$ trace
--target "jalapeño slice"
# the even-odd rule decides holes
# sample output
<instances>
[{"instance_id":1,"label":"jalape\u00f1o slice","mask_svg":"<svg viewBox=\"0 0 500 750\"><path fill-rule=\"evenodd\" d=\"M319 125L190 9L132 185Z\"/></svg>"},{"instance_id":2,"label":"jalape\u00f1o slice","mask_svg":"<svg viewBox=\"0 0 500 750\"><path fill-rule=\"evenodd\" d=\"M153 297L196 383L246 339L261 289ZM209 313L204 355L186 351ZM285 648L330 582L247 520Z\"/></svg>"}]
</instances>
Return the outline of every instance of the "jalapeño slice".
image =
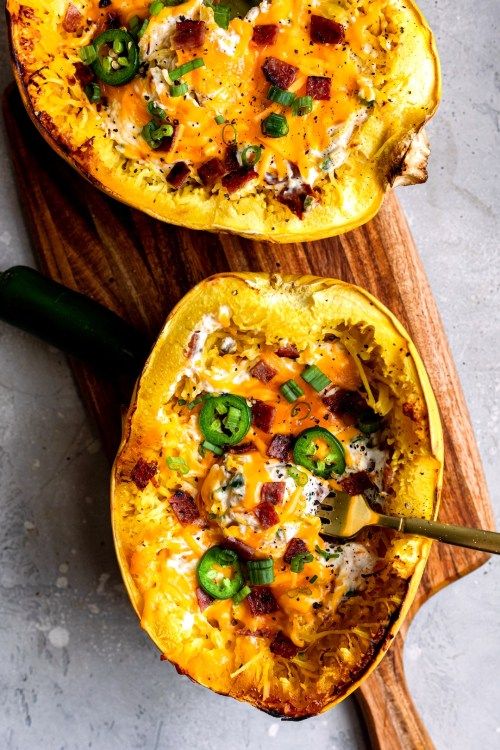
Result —
<instances>
[{"instance_id":1,"label":"jalape\u00f1o slice","mask_svg":"<svg viewBox=\"0 0 500 750\"><path fill-rule=\"evenodd\" d=\"M250 408L242 397L231 394L222 394L217 396L210 396L205 399L199 418L201 431L206 439L211 443L217 446L234 445L240 442L248 432L251 420Z\"/></svg>"},{"instance_id":2,"label":"jalape\u00f1o slice","mask_svg":"<svg viewBox=\"0 0 500 750\"><path fill-rule=\"evenodd\" d=\"M229 599L239 592L244 585L244 581L238 557L234 551L217 546L213 546L206 551L199 562L197 570L198 580L201 587L207 594L217 599Z\"/></svg>"},{"instance_id":3,"label":"jalape\u00f1o slice","mask_svg":"<svg viewBox=\"0 0 500 750\"><path fill-rule=\"evenodd\" d=\"M318 477L329 478L334 474L341 475L345 469L345 461L344 448L338 439L323 427L314 427L307 429L300 433L295 443L293 451L294 462L306 468Z\"/></svg>"},{"instance_id":4,"label":"jalape\u00f1o slice","mask_svg":"<svg viewBox=\"0 0 500 750\"><path fill-rule=\"evenodd\" d=\"M131 34L123 29L109 29L98 36L93 42L97 57L92 64L93 71L99 79L110 86L120 86L130 81L136 74L139 68L139 47Z\"/></svg>"}]
</instances>

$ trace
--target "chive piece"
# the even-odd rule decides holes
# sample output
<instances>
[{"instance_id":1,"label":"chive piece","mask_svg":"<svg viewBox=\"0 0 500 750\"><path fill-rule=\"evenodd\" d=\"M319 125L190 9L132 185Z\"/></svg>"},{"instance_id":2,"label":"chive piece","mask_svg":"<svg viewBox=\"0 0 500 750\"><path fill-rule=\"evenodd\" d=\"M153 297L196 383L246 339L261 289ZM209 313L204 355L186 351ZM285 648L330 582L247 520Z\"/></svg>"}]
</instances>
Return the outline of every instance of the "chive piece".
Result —
<instances>
[{"instance_id":1,"label":"chive piece","mask_svg":"<svg viewBox=\"0 0 500 750\"><path fill-rule=\"evenodd\" d=\"M164 6L163 2L160 1L162 0L153 0L155 1L150 4L149 10L150 16L154 16L158 14L163 10Z\"/></svg>"},{"instance_id":2,"label":"chive piece","mask_svg":"<svg viewBox=\"0 0 500 750\"><path fill-rule=\"evenodd\" d=\"M178 97L183 96L187 93L188 89L188 85L185 83L180 83L174 85L170 87L170 91L169 92L171 97Z\"/></svg>"},{"instance_id":3,"label":"chive piece","mask_svg":"<svg viewBox=\"0 0 500 750\"><path fill-rule=\"evenodd\" d=\"M261 130L263 135L274 138L282 137L288 134L289 128L286 118L282 115L275 113L270 113L261 123Z\"/></svg>"},{"instance_id":4,"label":"chive piece","mask_svg":"<svg viewBox=\"0 0 500 750\"><path fill-rule=\"evenodd\" d=\"M204 440L201 446L203 449L208 450L216 455L222 455L223 453L223 449L207 440Z\"/></svg>"},{"instance_id":5,"label":"chive piece","mask_svg":"<svg viewBox=\"0 0 500 750\"><path fill-rule=\"evenodd\" d=\"M225 145L229 145L237 143L237 132L236 128L233 123L226 123L222 130L222 139Z\"/></svg>"},{"instance_id":6,"label":"chive piece","mask_svg":"<svg viewBox=\"0 0 500 750\"><path fill-rule=\"evenodd\" d=\"M312 111L313 101L311 96L303 96L295 99L292 106L292 111L295 116L302 116L308 114Z\"/></svg>"},{"instance_id":7,"label":"chive piece","mask_svg":"<svg viewBox=\"0 0 500 750\"><path fill-rule=\"evenodd\" d=\"M310 385L315 391L319 392L331 384L331 380L315 365L308 365L301 374L302 379Z\"/></svg>"},{"instance_id":8,"label":"chive piece","mask_svg":"<svg viewBox=\"0 0 500 750\"><path fill-rule=\"evenodd\" d=\"M259 160L261 156L262 152L262 148L259 146L248 146L243 149L241 154L241 158L243 166L248 167L254 166Z\"/></svg>"},{"instance_id":9,"label":"chive piece","mask_svg":"<svg viewBox=\"0 0 500 750\"><path fill-rule=\"evenodd\" d=\"M188 409L192 410L194 408L204 400L204 397L200 395L200 396L197 397L192 401L187 404Z\"/></svg>"},{"instance_id":10,"label":"chive piece","mask_svg":"<svg viewBox=\"0 0 500 750\"><path fill-rule=\"evenodd\" d=\"M101 100L101 90L98 84L94 83L90 83L84 87L84 91L88 98L90 102L95 103Z\"/></svg>"},{"instance_id":11,"label":"chive piece","mask_svg":"<svg viewBox=\"0 0 500 750\"><path fill-rule=\"evenodd\" d=\"M317 575L313 575L310 579L309 582L310 584L314 584L318 579L318 577Z\"/></svg>"},{"instance_id":12,"label":"chive piece","mask_svg":"<svg viewBox=\"0 0 500 750\"><path fill-rule=\"evenodd\" d=\"M306 473L299 471L295 466L287 467L287 473L295 482L297 486L302 487L306 485L308 481L308 477Z\"/></svg>"},{"instance_id":13,"label":"chive piece","mask_svg":"<svg viewBox=\"0 0 500 750\"><path fill-rule=\"evenodd\" d=\"M315 551L322 557L327 561L338 558L341 554L338 552L330 553L326 550L323 549L318 546L320 545L316 545L315 547Z\"/></svg>"},{"instance_id":14,"label":"chive piece","mask_svg":"<svg viewBox=\"0 0 500 750\"><path fill-rule=\"evenodd\" d=\"M173 471L175 471L183 475L187 474L189 472L189 468L185 460L181 457L168 456L166 459L167 466Z\"/></svg>"},{"instance_id":15,"label":"chive piece","mask_svg":"<svg viewBox=\"0 0 500 750\"><path fill-rule=\"evenodd\" d=\"M242 602L251 592L251 588L247 585L245 585L232 598L234 604L238 604Z\"/></svg>"},{"instance_id":16,"label":"chive piece","mask_svg":"<svg viewBox=\"0 0 500 750\"><path fill-rule=\"evenodd\" d=\"M248 561L247 565L249 569L256 570L264 569L273 568L274 562L272 558L265 558L261 559L253 560Z\"/></svg>"},{"instance_id":17,"label":"chive piece","mask_svg":"<svg viewBox=\"0 0 500 750\"><path fill-rule=\"evenodd\" d=\"M133 15L130 19L128 24L130 33L135 37L137 37L142 24L140 17L137 15Z\"/></svg>"},{"instance_id":18,"label":"chive piece","mask_svg":"<svg viewBox=\"0 0 500 750\"><path fill-rule=\"evenodd\" d=\"M213 5L213 11L214 19L218 26L224 29L228 29L231 13L231 8L227 6L223 5Z\"/></svg>"},{"instance_id":19,"label":"chive piece","mask_svg":"<svg viewBox=\"0 0 500 750\"><path fill-rule=\"evenodd\" d=\"M331 158L327 157L321 162L321 169L325 171L329 171L332 168L333 164Z\"/></svg>"},{"instance_id":20,"label":"chive piece","mask_svg":"<svg viewBox=\"0 0 500 750\"><path fill-rule=\"evenodd\" d=\"M195 58L183 64L169 72L169 77L171 81L178 81L182 77L193 70L204 66L205 64L203 58Z\"/></svg>"},{"instance_id":21,"label":"chive piece","mask_svg":"<svg viewBox=\"0 0 500 750\"><path fill-rule=\"evenodd\" d=\"M90 45L79 48L79 54L80 58L85 65L91 65L97 58L97 53L95 48L92 44Z\"/></svg>"},{"instance_id":22,"label":"chive piece","mask_svg":"<svg viewBox=\"0 0 500 750\"><path fill-rule=\"evenodd\" d=\"M137 39L141 39L148 27L149 23L149 19L145 18L137 34Z\"/></svg>"},{"instance_id":23,"label":"chive piece","mask_svg":"<svg viewBox=\"0 0 500 750\"><path fill-rule=\"evenodd\" d=\"M291 559L290 568L292 572L297 573L302 572L304 568L305 563L310 562L314 559L312 554L308 553L301 553L296 555Z\"/></svg>"},{"instance_id":24,"label":"chive piece","mask_svg":"<svg viewBox=\"0 0 500 750\"><path fill-rule=\"evenodd\" d=\"M224 123L225 121L225 120L224 116L220 115L217 115L214 119L216 123L216 124L220 125Z\"/></svg>"},{"instance_id":25,"label":"chive piece","mask_svg":"<svg viewBox=\"0 0 500 750\"><path fill-rule=\"evenodd\" d=\"M147 110L149 114L161 120L166 120L166 114L165 110L152 100L150 100L147 105Z\"/></svg>"},{"instance_id":26,"label":"chive piece","mask_svg":"<svg viewBox=\"0 0 500 750\"><path fill-rule=\"evenodd\" d=\"M262 560L248 561L247 566L248 577L251 584L256 585L265 585L274 582L274 562L272 558Z\"/></svg>"},{"instance_id":27,"label":"chive piece","mask_svg":"<svg viewBox=\"0 0 500 750\"><path fill-rule=\"evenodd\" d=\"M288 402L292 403L305 394L297 383L292 379L282 384L280 387L281 392Z\"/></svg>"},{"instance_id":28,"label":"chive piece","mask_svg":"<svg viewBox=\"0 0 500 750\"><path fill-rule=\"evenodd\" d=\"M291 106L296 99L296 95L292 92L282 89L279 87L272 84L268 91L267 95L267 99L274 102L284 106Z\"/></svg>"}]
</instances>

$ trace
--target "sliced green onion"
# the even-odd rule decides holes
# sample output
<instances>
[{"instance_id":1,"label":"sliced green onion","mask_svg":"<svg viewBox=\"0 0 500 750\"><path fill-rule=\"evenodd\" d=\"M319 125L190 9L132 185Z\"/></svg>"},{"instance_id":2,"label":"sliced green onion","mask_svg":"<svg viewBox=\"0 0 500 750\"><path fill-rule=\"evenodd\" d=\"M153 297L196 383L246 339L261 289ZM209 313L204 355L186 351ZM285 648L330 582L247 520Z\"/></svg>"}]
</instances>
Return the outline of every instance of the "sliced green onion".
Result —
<instances>
[{"instance_id":1,"label":"sliced green onion","mask_svg":"<svg viewBox=\"0 0 500 750\"><path fill-rule=\"evenodd\" d=\"M327 156L322 162L320 166L324 171L328 171L332 168L333 164L332 160L328 157Z\"/></svg>"},{"instance_id":2,"label":"sliced green onion","mask_svg":"<svg viewBox=\"0 0 500 750\"><path fill-rule=\"evenodd\" d=\"M305 563L311 562L314 559L312 554L308 553L301 553L296 555L291 559L290 568L292 572L298 573L303 571Z\"/></svg>"},{"instance_id":3,"label":"sliced green onion","mask_svg":"<svg viewBox=\"0 0 500 750\"><path fill-rule=\"evenodd\" d=\"M170 91L169 92L171 97L176 97L183 96L187 93L188 89L188 85L185 83L179 83L181 84L176 84L170 87Z\"/></svg>"},{"instance_id":4,"label":"sliced green onion","mask_svg":"<svg viewBox=\"0 0 500 750\"><path fill-rule=\"evenodd\" d=\"M304 392L298 384L292 379L287 381L280 386L281 391L286 400L292 403L305 394Z\"/></svg>"},{"instance_id":5,"label":"sliced green onion","mask_svg":"<svg viewBox=\"0 0 500 750\"><path fill-rule=\"evenodd\" d=\"M91 65L97 58L97 53L95 48L93 45L89 45L79 48L79 54L80 58L85 65Z\"/></svg>"},{"instance_id":6,"label":"sliced green onion","mask_svg":"<svg viewBox=\"0 0 500 750\"><path fill-rule=\"evenodd\" d=\"M261 132L266 136L275 138L284 136L288 134L289 130L288 124L286 118L282 115L276 113L272 113L261 121Z\"/></svg>"},{"instance_id":7,"label":"sliced green onion","mask_svg":"<svg viewBox=\"0 0 500 750\"><path fill-rule=\"evenodd\" d=\"M147 105L147 110L149 114L161 120L166 120L166 114L165 110L152 100L150 100Z\"/></svg>"},{"instance_id":8,"label":"sliced green onion","mask_svg":"<svg viewBox=\"0 0 500 750\"><path fill-rule=\"evenodd\" d=\"M327 561L338 558L341 554L338 552L330 553L327 551L319 547L319 545L315 545L315 551L322 557Z\"/></svg>"},{"instance_id":9,"label":"sliced green onion","mask_svg":"<svg viewBox=\"0 0 500 750\"><path fill-rule=\"evenodd\" d=\"M241 154L241 158L243 166L248 167L254 166L259 160L261 156L262 152L262 147L258 146L248 146L243 149Z\"/></svg>"},{"instance_id":10,"label":"sliced green onion","mask_svg":"<svg viewBox=\"0 0 500 750\"><path fill-rule=\"evenodd\" d=\"M225 121L225 120L224 116L220 115L217 115L214 119L216 123L216 124L220 125L224 123Z\"/></svg>"},{"instance_id":11,"label":"sliced green onion","mask_svg":"<svg viewBox=\"0 0 500 750\"><path fill-rule=\"evenodd\" d=\"M263 560L248 561L247 566L248 577L251 584L256 585L266 585L274 581L274 562L271 558Z\"/></svg>"},{"instance_id":12,"label":"sliced green onion","mask_svg":"<svg viewBox=\"0 0 500 750\"><path fill-rule=\"evenodd\" d=\"M309 580L310 585L311 584L313 584L318 580L318 576L317 575L313 575Z\"/></svg>"},{"instance_id":13,"label":"sliced green onion","mask_svg":"<svg viewBox=\"0 0 500 750\"><path fill-rule=\"evenodd\" d=\"M306 473L300 471L295 467L291 466L287 468L287 473L295 482L297 486L302 487L306 485L308 481L308 477Z\"/></svg>"},{"instance_id":14,"label":"sliced green onion","mask_svg":"<svg viewBox=\"0 0 500 750\"><path fill-rule=\"evenodd\" d=\"M192 410L194 408L204 400L204 395L199 395L201 396L198 396L192 401L187 404L188 409Z\"/></svg>"},{"instance_id":15,"label":"sliced green onion","mask_svg":"<svg viewBox=\"0 0 500 750\"><path fill-rule=\"evenodd\" d=\"M211 452L215 454L216 455L222 455L224 450L220 447L205 439L201 445L202 448Z\"/></svg>"},{"instance_id":16,"label":"sliced green onion","mask_svg":"<svg viewBox=\"0 0 500 750\"><path fill-rule=\"evenodd\" d=\"M250 560L247 564L249 569L253 569L253 570L273 568L274 562L272 558L262 558L264 559Z\"/></svg>"},{"instance_id":17,"label":"sliced green onion","mask_svg":"<svg viewBox=\"0 0 500 750\"><path fill-rule=\"evenodd\" d=\"M214 19L218 26L224 29L227 29L229 24L231 13L231 8L227 6L223 5L214 5L213 8Z\"/></svg>"},{"instance_id":18,"label":"sliced green onion","mask_svg":"<svg viewBox=\"0 0 500 750\"><path fill-rule=\"evenodd\" d=\"M313 101L311 96L303 96L295 99L292 106L292 110L294 115L298 116L302 116L308 114L312 111Z\"/></svg>"},{"instance_id":19,"label":"sliced green onion","mask_svg":"<svg viewBox=\"0 0 500 750\"><path fill-rule=\"evenodd\" d=\"M130 33L134 36L138 36L137 35L141 26L141 20L139 16L135 15L130 18L129 23L129 29Z\"/></svg>"},{"instance_id":20,"label":"sliced green onion","mask_svg":"<svg viewBox=\"0 0 500 750\"><path fill-rule=\"evenodd\" d=\"M234 604L237 604L243 601L251 592L251 588L247 585L245 585L232 598Z\"/></svg>"},{"instance_id":21,"label":"sliced green onion","mask_svg":"<svg viewBox=\"0 0 500 750\"><path fill-rule=\"evenodd\" d=\"M182 77L193 70L204 66L205 64L203 58L195 58L183 64L169 72L169 77L171 81L178 81Z\"/></svg>"},{"instance_id":22,"label":"sliced green onion","mask_svg":"<svg viewBox=\"0 0 500 750\"><path fill-rule=\"evenodd\" d=\"M164 6L163 2L160 1L162 0L153 0L155 1L150 4L149 10L150 16L154 16L158 14L163 10Z\"/></svg>"},{"instance_id":23,"label":"sliced green onion","mask_svg":"<svg viewBox=\"0 0 500 750\"><path fill-rule=\"evenodd\" d=\"M230 145L237 142L237 131L235 125L231 123L226 123L222 130L222 139L225 145Z\"/></svg>"},{"instance_id":24,"label":"sliced green onion","mask_svg":"<svg viewBox=\"0 0 500 750\"><path fill-rule=\"evenodd\" d=\"M267 95L267 99L274 102L284 106L288 106L292 105L296 98L296 95L292 92L280 88L279 86L271 85L268 91Z\"/></svg>"},{"instance_id":25,"label":"sliced green onion","mask_svg":"<svg viewBox=\"0 0 500 750\"><path fill-rule=\"evenodd\" d=\"M141 39L148 27L149 23L149 19L145 18L142 24L137 33L137 39Z\"/></svg>"},{"instance_id":26,"label":"sliced green onion","mask_svg":"<svg viewBox=\"0 0 500 750\"><path fill-rule=\"evenodd\" d=\"M84 87L84 91L88 98L90 102L95 103L101 100L101 90L99 85L95 83L90 83Z\"/></svg>"},{"instance_id":27,"label":"sliced green onion","mask_svg":"<svg viewBox=\"0 0 500 750\"><path fill-rule=\"evenodd\" d=\"M315 391L319 392L331 384L331 380L315 365L310 365L305 368L301 374L302 379L310 385Z\"/></svg>"},{"instance_id":28,"label":"sliced green onion","mask_svg":"<svg viewBox=\"0 0 500 750\"><path fill-rule=\"evenodd\" d=\"M166 459L167 466L173 471L175 471L183 475L187 474L189 472L189 468L185 460L181 457L168 456Z\"/></svg>"}]
</instances>

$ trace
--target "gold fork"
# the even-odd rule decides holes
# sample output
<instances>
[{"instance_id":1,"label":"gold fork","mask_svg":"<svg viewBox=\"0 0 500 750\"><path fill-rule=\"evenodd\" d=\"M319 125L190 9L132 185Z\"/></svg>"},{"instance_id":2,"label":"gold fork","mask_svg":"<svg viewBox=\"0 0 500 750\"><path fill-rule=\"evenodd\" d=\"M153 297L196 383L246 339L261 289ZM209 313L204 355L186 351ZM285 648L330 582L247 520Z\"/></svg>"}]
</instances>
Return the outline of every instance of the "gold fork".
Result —
<instances>
[{"instance_id":1,"label":"gold fork","mask_svg":"<svg viewBox=\"0 0 500 750\"><path fill-rule=\"evenodd\" d=\"M373 510L362 495L350 496L344 493L339 493L328 497L321 503L317 513L322 523L321 535L339 538L351 538L367 526L376 526L390 528L400 532L426 537L450 544L482 551L500 554L500 533L484 530L464 527L411 517L391 516L380 514Z\"/></svg>"}]
</instances>

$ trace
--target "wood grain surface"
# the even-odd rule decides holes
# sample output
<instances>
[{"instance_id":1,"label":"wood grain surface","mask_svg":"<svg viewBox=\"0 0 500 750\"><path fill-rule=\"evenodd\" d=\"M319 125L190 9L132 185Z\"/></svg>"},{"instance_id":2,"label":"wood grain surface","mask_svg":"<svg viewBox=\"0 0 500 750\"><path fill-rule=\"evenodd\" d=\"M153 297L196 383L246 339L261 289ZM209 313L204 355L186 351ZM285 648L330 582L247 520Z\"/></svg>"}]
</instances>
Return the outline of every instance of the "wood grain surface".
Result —
<instances>
[{"instance_id":1,"label":"wood grain surface","mask_svg":"<svg viewBox=\"0 0 500 750\"><path fill-rule=\"evenodd\" d=\"M210 274L230 270L318 274L360 284L382 300L407 327L425 362L440 407L444 426L446 465L440 520L451 523L494 528L482 467L461 388L433 296L401 209L394 194L388 196L378 216L365 226L340 237L318 242L280 246L235 237L190 231L163 224L110 199L88 184L46 145L29 120L13 85L4 96L4 114L11 145L20 198L40 269L53 278L100 301L130 321L152 342L170 308L195 284ZM414 707L406 685L402 657L404 633L409 625L410 617L377 671L356 691L374 748L383 750L432 750L432 742ZM121 407L125 395L117 383L97 378L85 364L70 362L84 402L97 423L106 452L112 459L119 440ZM486 562L486 555L435 543L411 613L437 590Z\"/></svg>"}]
</instances>

